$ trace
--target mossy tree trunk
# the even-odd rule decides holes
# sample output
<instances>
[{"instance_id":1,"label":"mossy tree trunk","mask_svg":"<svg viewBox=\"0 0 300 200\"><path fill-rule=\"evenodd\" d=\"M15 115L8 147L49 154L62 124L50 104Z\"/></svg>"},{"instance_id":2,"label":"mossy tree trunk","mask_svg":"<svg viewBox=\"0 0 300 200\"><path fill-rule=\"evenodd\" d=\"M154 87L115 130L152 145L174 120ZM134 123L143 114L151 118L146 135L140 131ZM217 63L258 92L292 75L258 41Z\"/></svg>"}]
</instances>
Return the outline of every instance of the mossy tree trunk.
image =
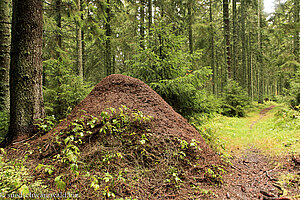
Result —
<instances>
[{"instance_id":1,"label":"mossy tree trunk","mask_svg":"<svg viewBox=\"0 0 300 200\"><path fill-rule=\"evenodd\" d=\"M0 111L5 110L9 110L9 67L10 57L9 53L10 49L10 26L9 5L9 0L1 0L0 3Z\"/></svg>"},{"instance_id":2,"label":"mossy tree trunk","mask_svg":"<svg viewBox=\"0 0 300 200\"><path fill-rule=\"evenodd\" d=\"M10 79L10 123L9 132L6 139L8 142L12 139L18 136L30 136L32 133L34 120L40 118L44 118L44 113L42 87L42 32L43 34L42 0L13 0L12 36L11 58Z\"/></svg>"}]
</instances>

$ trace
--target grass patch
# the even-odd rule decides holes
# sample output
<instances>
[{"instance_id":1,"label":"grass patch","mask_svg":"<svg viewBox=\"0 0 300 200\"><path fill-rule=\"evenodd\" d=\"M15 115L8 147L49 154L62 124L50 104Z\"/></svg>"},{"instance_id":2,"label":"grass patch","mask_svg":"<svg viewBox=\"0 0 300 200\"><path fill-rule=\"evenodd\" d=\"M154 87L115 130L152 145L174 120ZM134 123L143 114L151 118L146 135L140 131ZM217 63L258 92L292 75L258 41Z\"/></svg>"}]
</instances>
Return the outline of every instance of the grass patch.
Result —
<instances>
[{"instance_id":1,"label":"grass patch","mask_svg":"<svg viewBox=\"0 0 300 200\"><path fill-rule=\"evenodd\" d=\"M271 102L263 105L255 104L248 110L246 117L241 118L233 117L218 116L204 125L206 129L212 129L214 136L220 139L224 145L226 153L234 154L238 154L247 148L252 147L260 150L265 153L273 155L279 155L288 153L294 153L299 154L300 144L298 139L300 138L300 123L299 112L290 110L284 105ZM273 105L277 106L262 116L259 114L261 110L269 107Z\"/></svg>"}]
</instances>

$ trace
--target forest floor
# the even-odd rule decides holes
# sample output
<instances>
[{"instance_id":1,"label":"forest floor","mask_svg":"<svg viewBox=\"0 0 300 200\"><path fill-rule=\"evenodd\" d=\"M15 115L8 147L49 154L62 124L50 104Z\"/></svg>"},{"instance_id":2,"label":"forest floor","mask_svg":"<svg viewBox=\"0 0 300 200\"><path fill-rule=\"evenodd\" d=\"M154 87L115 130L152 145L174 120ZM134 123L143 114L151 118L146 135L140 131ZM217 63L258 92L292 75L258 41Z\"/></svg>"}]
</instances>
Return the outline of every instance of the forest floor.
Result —
<instances>
[{"instance_id":1,"label":"forest floor","mask_svg":"<svg viewBox=\"0 0 300 200\"><path fill-rule=\"evenodd\" d=\"M221 133L215 133L220 139L220 141L225 141L226 150L224 154L228 153L228 160L231 164L224 178L224 183L222 187L213 189L215 195L214 199L278 199L300 199L300 182L299 143L297 135L299 139L300 130L290 133L294 136L275 141L274 134L290 134L287 130L276 131L269 127L274 117L276 110L276 105L267 105L259 111L255 110L248 116L244 118L228 118L224 122L224 117L218 121L213 123L214 128L218 127L222 130Z\"/></svg>"}]
</instances>

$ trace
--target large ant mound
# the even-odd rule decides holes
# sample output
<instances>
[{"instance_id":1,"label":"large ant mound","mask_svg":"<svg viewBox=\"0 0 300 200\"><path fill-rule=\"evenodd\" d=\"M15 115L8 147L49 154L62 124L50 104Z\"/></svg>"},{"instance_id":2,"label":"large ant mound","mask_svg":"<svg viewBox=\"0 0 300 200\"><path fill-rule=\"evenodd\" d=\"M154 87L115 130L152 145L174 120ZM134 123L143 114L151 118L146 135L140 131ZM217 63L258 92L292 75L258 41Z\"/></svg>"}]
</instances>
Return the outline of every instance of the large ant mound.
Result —
<instances>
[{"instance_id":1,"label":"large ant mound","mask_svg":"<svg viewBox=\"0 0 300 200\"><path fill-rule=\"evenodd\" d=\"M82 102L71 112L69 116L54 129L33 143L36 148L32 157L39 159L34 162L42 162L55 169L54 176L64 177L64 191L76 191L80 188L79 196L94 199L109 199L114 196L142 199L181 199L192 196L198 199L203 197L203 192L199 192L201 183L205 184L210 183L219 184L223 182L222 177L224 170L220 163L220 159L206 143L198 132L182 116L177 113L154 91L148 85L137 79L122 75L111 75L102 80ZM48 185L57 185L57 177L56 182L50 178ZM44 172L40 170L37 174L38 177L46 176ZM61 191L62 187L50 188L56 192Z\"/></svg>"},{"instance_id":2,"label":"large ant mound","mask_svg":"<svg viewBox=\"0 0 300 200\"><path fill-rule=\"evenodd\" d=\"M209 157L213 157L216 155L205 142L201 136L194 127L189 124L186 119L179 114L153 90L145 83L138 79L123 75L118 74L114 74L105 78L98 84L94 88L90 94L80 103L75 108L70 114L65 121L60 124L56 129L59 131L66 128L69 123L79 118L83 115L92 115L98 117L100 117L101 112L110 107L117 109L123 105L131 109L135 109L141 111L146 115L149 115L153 117L152 123L153 127L153 132L158 135L169 135L189 141L193 139L198 141L200 147L205 155Z\"/></svg>"}]
</instances>

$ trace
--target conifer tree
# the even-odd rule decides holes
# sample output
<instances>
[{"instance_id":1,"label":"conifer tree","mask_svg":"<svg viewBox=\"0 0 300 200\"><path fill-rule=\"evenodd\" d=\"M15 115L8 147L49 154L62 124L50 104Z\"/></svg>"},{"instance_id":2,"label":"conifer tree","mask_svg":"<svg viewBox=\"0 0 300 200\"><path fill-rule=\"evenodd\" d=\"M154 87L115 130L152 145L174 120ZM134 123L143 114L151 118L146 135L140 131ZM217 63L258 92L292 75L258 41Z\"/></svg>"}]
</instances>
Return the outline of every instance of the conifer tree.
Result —
<instances>
[{"instance_id":1,"label":"conifer tree","mask_svg":"<svg viewBox=\"0 0 300 200\"><path fill-rule=\"evenodd\" d=\"M28 136L32 134L33 123L35 119L43 118L44 116L43 98L42 87L42 44L43 22L43 17L42 0L13 0L12 34L11 62L10 75L10 121L9 132L6 139L7 142L16 137L21 135Z\"/></svg>"}]
</instances>

